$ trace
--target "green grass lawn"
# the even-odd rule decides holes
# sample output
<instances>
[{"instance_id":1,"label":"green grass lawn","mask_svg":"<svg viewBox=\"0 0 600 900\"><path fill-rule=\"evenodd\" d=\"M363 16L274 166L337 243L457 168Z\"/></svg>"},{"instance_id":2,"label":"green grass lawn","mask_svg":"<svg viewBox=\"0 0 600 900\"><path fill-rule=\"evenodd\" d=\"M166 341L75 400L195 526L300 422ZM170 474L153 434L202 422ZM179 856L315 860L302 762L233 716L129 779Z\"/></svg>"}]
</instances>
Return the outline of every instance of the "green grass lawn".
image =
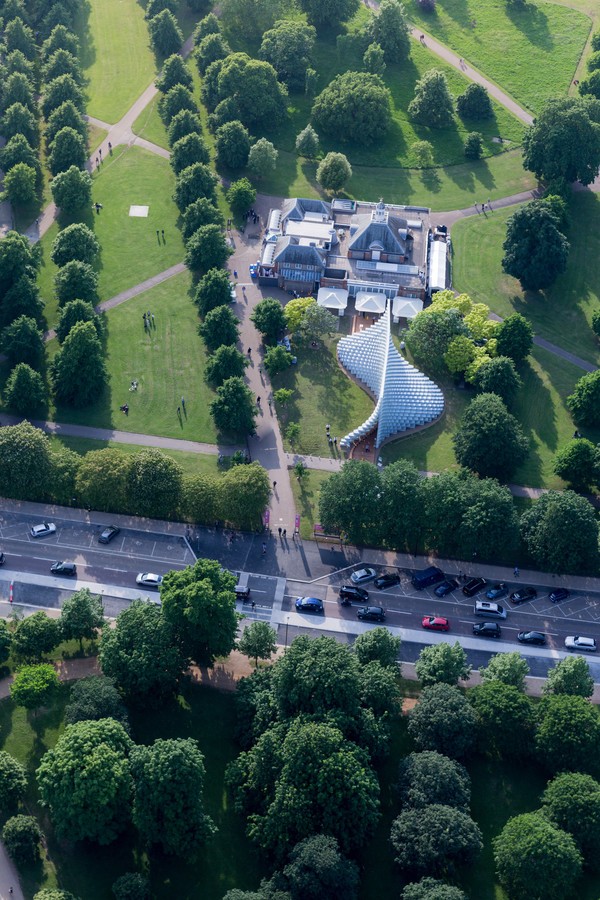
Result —
<instances>
[{"instance_id":1,"label":"green grass lawn","mask_svg":"<svg viewBox=\"0 0 600 900\"><path fill-rule=\"evenodd\" d=\"M133 147L129 149L118 147L94 176L93 199L104 206L99 216L89 209L82 218L95 232L102 247L98 263L100 295L101 300L105 300L141 282L183 260L184 248L177 222L178 210L171 198L174 187L174 177L168 161L140 148ZM59 225L55 223L41 241L43 262L39 277L41 295L46 303L46 317L50 327L55 323L57 307L53 291L53 278L57 270L50 258L51 245L59 230ZM149 205L148 218L129 218L129 205ZM157 242L156 229L164 229L166 243Z\"/></svg>"},{"instance_id":2,"label":"green grass lawn","mask_svg":"<svg viewBox=\"0 0 600 900\"><path fill-rule=\"evenodd\" d=\"M155 71L155 60L149 45L149 36L142 5L134 0L90 0L83 12L77 31L81 46L81 53L84 72L89 82L88 89L89 102L87 108L88 114L113 125L124 115L138 97L153 80Z\"/></svg>"},{"instance_id":3,"label":"green grass lawn","mask_svg":"<svg viewBox=\"0 0 600 900\"><path fill-rule=\"evenodd\" d=\"M324 471L309 469L301 482L290 472L290 479L296 508L301 518L300 531L301 538L305 540L312 539L314 523L319 522L319 495L322 484L330 477L330 473Z\"/></svg>"},{"instance_id":4,"label":"green grass lawn","mask_svg":"<svg viewBox=\"0 0 600 900\"><path fill-rule=\"evenodd\" d=\"M501 263L507 220L515 208L496 211L486 219L480 216L460 220L453 226L452 235L454 248L453 265L454 289L469 294L475 300L486 303L499 315L506 316L516 311L530 319L537 334L565 349L595 364L600 366L600 346L591 329L591 315L600 302L600 197L590 192L580 192L572 195L569 206L571 225L568 235L571 247L567 269L546 292L523 292L518 281L502 272Z\"/></svg>"},{"instance_id":5,"label":"green grass lawn","mask_svg":"<svg viewBox=\"0 0 600 900\"><path fill-rule=\"evenodd\" d=\"M155 97L145 108L140 114L133 124L133 133L165 149L169 149L169 145L167 136L167 132L158 112L158 104L162 94L158 93Z\"/></svg>"},{"instance_id":6,"label":"green grass lawn","mask_svg":"<svg viewBox=\"0 0 600 900\"><path fill-rule=\"evenodd\" d=\"M205 355L204 346L196 330L198 320L195 307L188 295L191 275L185 272L109 311L106 316L108 330L106 359L110 376L109 385L102 399L96 404L81 410L60 407L54 411L54 420L105 428L115 428L140 433L216 443L217 437L208 406L214 394L204 381ZM149 309L154 313L156 328L150 333L143 329L143 312ZM182 394L186 401L186 415L180 420L176 413ZM139 382L138 392L129 392L130 382L135 379ZM129 413L126 417L119 408L126 401L129 405ZM49 350L50 355L58 349L57 342L52 340Z\"/></svg>"},{"instance_id":7,"label":"green grass lawn","mask_svg":"<svg viewBox=\"0 0 600 900\"><path fill-rule=\"evenodd\" d=\"M416 0L411 0L407 5L408 15L414 23L451 48L531 111L538 111L546 98L567 93L592 25L590 18L575 10L543 0L532 0L526 3L508 4L503 0L447 0L437 4L434 13L425 14L420 11Z\"/></svg>"}]
</instances>

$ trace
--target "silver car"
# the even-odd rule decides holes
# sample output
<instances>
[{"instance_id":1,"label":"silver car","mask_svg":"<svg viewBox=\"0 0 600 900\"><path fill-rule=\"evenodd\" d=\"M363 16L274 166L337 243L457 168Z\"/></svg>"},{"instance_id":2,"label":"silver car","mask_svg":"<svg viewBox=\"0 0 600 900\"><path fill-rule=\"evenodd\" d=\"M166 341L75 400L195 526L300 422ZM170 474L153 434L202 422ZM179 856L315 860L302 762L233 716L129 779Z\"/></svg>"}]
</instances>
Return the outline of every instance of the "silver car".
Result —
<instances>
[{"instance_id":1,"label":"silver car","mask_svg":"<svg viewBox=\"0 0 600 900\"><path fill-rule=\"evenodd\" d=\"M45 522L31 527L30 534L32 538L37 538L45 536L52 534L56 532L56 524L49 522Z\"/></svg>"},{"instance_id":2,"label":"silver car","mask_svg":"<svg viewBox=\"0 0 600 900\"><path fill-rule=\"evenodd\" d=\"M597 644L595 639L588 637L576 635L578 636L567 636L565 639L565 648L572 651L596 652L597 648Z\"/></svg>"},{"instance_id":3,"label":"silver car","mask_svg":"<svg viewBox=\"0 0 600 900\"><path fill-rule=\"evenodd\" d=\"M162 583L163 579L163 576L152 573L140 573L136 578L137 585L154 588L158 589Z\"/></svg>"}]
</instances>

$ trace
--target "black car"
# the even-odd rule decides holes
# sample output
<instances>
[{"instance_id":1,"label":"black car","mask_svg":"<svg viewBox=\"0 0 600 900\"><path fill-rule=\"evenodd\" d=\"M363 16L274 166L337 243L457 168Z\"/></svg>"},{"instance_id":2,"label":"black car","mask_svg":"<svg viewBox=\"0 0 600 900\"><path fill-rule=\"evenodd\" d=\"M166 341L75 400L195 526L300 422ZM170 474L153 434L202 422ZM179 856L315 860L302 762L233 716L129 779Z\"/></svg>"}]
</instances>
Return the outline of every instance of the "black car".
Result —
<instances>
[{"instance_id":1,"label":"black car","mask_svg":"<svg viewBox=\"0 0 600 900\"><path fill-rule=\"evenodd\" d=\"M537 589L530 587L524 587L510 594L510 602L515 605L519 605L525 602L535 599L537 596Z\"/></svg>"},{"instance_id":2,"label":"black car","mask_svg":"<svg viewBox=\"0 0 600 900\"><path fill-rule=\"evenodd\" d=\"M453 579L447 579L436 587L434 593L439 597L443 597L447 595L457 589L459 585L457 581Z\"/></svg>"},{"instance_id":3,"label":"black car","mask_svg":"<svg viewBox=\"0 0 600 900\"><path fill-rule=\"evenodd\" d=\"M339 591L339 597L343 600L349 600L347 601L356 600L364 603L368 601L369 597L368 591L359 587L351 585L343 585Z\"/></svg>"},{"instance_id":4,"label":"black car","mask_svg":"<svg viewBox=\"0 0 600 900\"><path fill-rule=\"evenodd\" d=\"M371 606L358 609L357 615L360 620L382 622L385 618L385 612L383 608L378 606Z\"/></svg>"},{"instance_id":5,"label":"black car","mask_svg":"<svg viewBox=\"0 0 600 900\"><path fill-rule=\"evenodd\" d=\"M556 588L549 595L550 602L557 603L568 598L570 594L569 590L565 588Z\"/></svg>"},{"instance_id":6,"label":"black car","mask_svg":"<svg viewBox=\"0 0 600 900\"><path fill-rule=\"evenodd\" d=\"M295 602L295 606L298 611L308 613L324 613L324 607L323 603L320 599L312 597L298 597Z\"/></svg>"},{"instance_id":7,"label":"black car","mask_svg":"<svg viewBox=\"0 0 600 900\"><path fill-rule=\"evenodd\" d=\"M375 587L379 589L384 589L399 584L401 580L400 575L397 573L388 572L376 578L374 582Z\"/></svg>"},{"instance_id":8,"label":"black car","mask_svg":"<svg viewBox=\"0 0 600 900\"><path fill-rule=\"evenodd\" d=\"M57 561L52 565L50 570L52 574L66 576L76 576L77 573L76 564L71 562Z\"/></svg>"},{"instance_id":9,"label":"black car","mask_svg":"<svg viewBox=\"0 0 600 900\"><path fill-rule=\"evenodd\" d=\"M98 542L102 544L109 544L115 536L116 537L120 532L120 528L114 525L109 525L102 531L98 538Z\"/></svg>"},{"instance_id":10,"label":"black car","mask_svg":"<svg viewBox=\"0 0 600 900\"><path fill-rule=\"evenodd\" d=\"M478 593L485 587L487 582L484 578L479 577L475 577L470 579L464 586L462 589L463 594L468 597L471 597Z\"/></svg>"},{"instance_id":11,"label":"black car","mask_svg":"<svg viewBox=\"0 0 600 900\"><path fill-rule=\"evenodd\" d=\"M474 624L472 629L474 635L483 637L500 638L501 634L501 628L497 623L487 622Z\"/></svg>"},{"instance_id":12,"label":"black car","mask_svg":"<svg viewBox=\"0 0 600 900\"><path fill-rule=\"evenodd\" d=\"M538 645L546 645L546 637L543 633L535 631L523 631L518 633L517 638L519 642L527 644Z\"/></svg>"},{"instance_id":13,"label":"black car","mask_svg":"<svg viewBox=\"0 0 600 900\"><path fill-rule=\"evenodd\" d=\"M5 556L4 552L0 552L0 566L5 564Z\"/></svg>"}]
</instances>

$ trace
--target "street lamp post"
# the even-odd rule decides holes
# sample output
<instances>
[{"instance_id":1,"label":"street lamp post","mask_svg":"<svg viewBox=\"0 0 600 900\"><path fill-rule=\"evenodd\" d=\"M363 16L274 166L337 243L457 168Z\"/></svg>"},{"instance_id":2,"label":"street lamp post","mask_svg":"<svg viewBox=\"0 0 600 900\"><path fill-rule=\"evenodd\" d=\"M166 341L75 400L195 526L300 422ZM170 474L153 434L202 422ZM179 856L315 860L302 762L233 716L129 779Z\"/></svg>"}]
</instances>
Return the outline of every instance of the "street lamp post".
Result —
<instances>
[{"instance_id":1,"label":"street lamp post","mask_svg":"<svg viewBox=\"0 0 600 900\"><path fill-rule=\"evenodd\" d=\"M284 652L287 652L288 638L289 619L289 615L286 619L285 638L285 645Z\"/></svg>"}]
</instances>

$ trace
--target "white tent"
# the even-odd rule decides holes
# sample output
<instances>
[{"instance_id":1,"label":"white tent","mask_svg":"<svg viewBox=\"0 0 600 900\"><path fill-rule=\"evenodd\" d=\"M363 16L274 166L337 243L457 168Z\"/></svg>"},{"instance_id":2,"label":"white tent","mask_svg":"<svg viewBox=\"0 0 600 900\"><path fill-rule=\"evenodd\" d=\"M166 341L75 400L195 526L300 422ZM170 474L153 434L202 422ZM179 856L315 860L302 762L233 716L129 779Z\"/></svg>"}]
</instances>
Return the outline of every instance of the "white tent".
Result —
<instances>
[{"instance_id":1,"label":"white tent","mask_svg":"<svg viewBox=\"0 0 600 900\"><path fill-rule=\"evenodd\" d=\"M374 293L358 292L355 299L355 308L357 312L363 312L377 314L382 314L385 312L387 300L386 295L381 293Z\"/></svg>"},{"instance_id":2,"label":"white tent","mask_svg":"<svg viewBox=\"0 0 600 900\"><path fill-rule=\"evenodd\" d=\"M447 285L447 277L446 273L447 265L447 243L444 241L435 240L431 242L430 253L429 276L429 289L432 294L446 289Z\"/></svg>"},{"instance_id":3,"label":"white tent","mask_svg":"<svg viewBox=\"0 0 600 900\"><path fill-rule=\"evenodd\" d=\"M338 316L343 316L348 302L348 293L346 289L327 287L321 287L318 292L317 299L317 303L319 306L338 311Z\"/></svg>"},{"instance_id":4,"label":"white tent","mask_svg":"<svg viewBox=\"0 0 600 900\"><path fill-rule=\"evenodd\" d=\"M413 299L397 296L393 299L392 306L392 311L393 321L396 322L401 318L412 319L423 309L423 302L417 299Z\"/></svg>"}]
</instances>

